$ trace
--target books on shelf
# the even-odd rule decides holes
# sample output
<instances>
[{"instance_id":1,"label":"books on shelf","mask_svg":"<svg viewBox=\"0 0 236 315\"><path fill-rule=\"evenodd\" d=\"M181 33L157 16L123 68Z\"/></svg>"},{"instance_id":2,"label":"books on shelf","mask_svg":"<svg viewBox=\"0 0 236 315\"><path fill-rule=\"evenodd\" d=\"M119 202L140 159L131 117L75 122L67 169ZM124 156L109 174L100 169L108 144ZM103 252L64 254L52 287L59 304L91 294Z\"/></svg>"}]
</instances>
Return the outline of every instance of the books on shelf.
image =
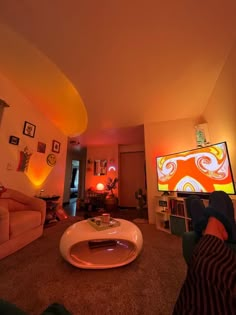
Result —
<instances>
[{"instance_id":1,"label":"books on shelf","mask_svg":"<svg viewBox=\"0 0 236 315\"><path fill-rule=\"evenodd\" d=\"M175 215L184 217L185 215L185 209L184 200L172 199L170 199L170 213L171 215Z\"/></svg>"}]
</instances>

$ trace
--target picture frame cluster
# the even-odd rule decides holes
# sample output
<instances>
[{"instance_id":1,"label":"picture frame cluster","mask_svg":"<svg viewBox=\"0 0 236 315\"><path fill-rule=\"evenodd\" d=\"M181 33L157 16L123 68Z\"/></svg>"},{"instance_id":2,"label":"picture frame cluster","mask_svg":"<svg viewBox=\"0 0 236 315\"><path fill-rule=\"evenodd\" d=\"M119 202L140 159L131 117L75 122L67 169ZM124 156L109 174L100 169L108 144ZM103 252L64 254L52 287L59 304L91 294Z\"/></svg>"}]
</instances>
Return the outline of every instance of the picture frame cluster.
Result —
<instances>
[{"instance_id":1,"label":"picture frame cluster","mask_svg":"<svg viewBox=\"0 0 236 315\"><path fill-rule=\"evenodd\" d=\"M24 124L22 134L23 132L23 135L33 138L35 137L36 129L36 125L28 121L25 121ZM61 143L60 142L56 140L52 140L52 142L51 151L55 153L60 153L61 145ZM45 153L46 151L46 143L39 141L38 140L37 147L37 152L40 153ZM20 138L14 135L10 135L9 138L9 144L15 145L19 145L20 139Z\"/></svg>"}]
</instances>

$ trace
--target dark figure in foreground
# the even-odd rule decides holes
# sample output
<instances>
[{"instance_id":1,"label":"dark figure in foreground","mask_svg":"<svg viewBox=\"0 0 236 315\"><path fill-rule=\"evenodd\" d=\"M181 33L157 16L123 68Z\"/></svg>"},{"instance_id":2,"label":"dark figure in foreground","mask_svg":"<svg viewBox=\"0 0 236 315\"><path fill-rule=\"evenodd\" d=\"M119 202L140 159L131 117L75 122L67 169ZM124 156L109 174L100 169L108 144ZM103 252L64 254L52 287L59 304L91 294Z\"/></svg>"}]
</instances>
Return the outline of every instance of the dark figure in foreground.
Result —
<instances>
[{"instance_id":1,"label":"dark figure in foreground","mask_svg":"<svg viewBox=\"0 0 236 315\"><path fill-rule=\"evenodd\" d=\"M27 315L27 313L26 313L15 305L7 301L3 300L0 299L0 314L3 315ZM49 305L41 315L72 315L62 304L56 303L52 303L54 304Z\"/></svg>"},{"instance_id":2,"label":"dark figure in foreground","mask_svg":"<svg viewBox=\"0 0 236 315\"><path fill-rule=\"evenodd\" d=\"M187 201L191 204L189 208L192 219L194 230L199 235L199 240L195 248L188 268L187 275L174 308L173 315L211 315L215 314L230 315L236 314L236 254L227 245L226 240L236 241L236 227L234 217L234 210L232 201L227 194L221 191L211 193L209 201L209 207L205 208L203 204L199 199L192 197Z\"/></svg>"}]
</instances>

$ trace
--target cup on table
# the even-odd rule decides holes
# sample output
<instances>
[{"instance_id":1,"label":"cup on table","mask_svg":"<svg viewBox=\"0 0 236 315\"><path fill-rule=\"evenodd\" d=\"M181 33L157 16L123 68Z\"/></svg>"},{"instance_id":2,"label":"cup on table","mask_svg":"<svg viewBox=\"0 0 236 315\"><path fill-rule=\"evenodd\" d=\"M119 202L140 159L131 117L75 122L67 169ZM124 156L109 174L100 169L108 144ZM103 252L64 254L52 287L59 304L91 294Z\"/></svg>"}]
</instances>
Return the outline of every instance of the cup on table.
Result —
<instances>
[{"instance_id":1,"label":"cup on table","mask_svg":"<svg viewBox=\"0 0 236 315\"><path fill-rule=\"evenodd\" d=\"M110 214L108 213L103 213L102 216L102 222L105 223L109 223L110 221Z\"/></svg>"}]
</instances>

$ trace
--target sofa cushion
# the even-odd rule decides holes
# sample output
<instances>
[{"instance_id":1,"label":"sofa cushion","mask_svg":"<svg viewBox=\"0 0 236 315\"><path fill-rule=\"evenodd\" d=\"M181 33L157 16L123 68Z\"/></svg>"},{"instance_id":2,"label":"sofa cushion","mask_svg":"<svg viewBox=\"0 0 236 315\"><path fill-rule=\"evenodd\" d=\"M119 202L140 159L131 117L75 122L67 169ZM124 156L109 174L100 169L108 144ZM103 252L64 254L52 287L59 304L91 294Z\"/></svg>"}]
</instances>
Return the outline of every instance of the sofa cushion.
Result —
<instances>
[{"instance_id":1,"label":"sofa cushion","mask_svg":"<svg viewBox=\"0 0 236 315\"><path fill-rule=\"evenodd\" d=\"M9 212L14 211L22 211L27 210L27 204L19 202L13 199L9 199L8 202L8 208Z\"/></svg>"},{"instance_id":2,"label":"sofa cushion","mask_svg":"<svg viewBox=\"0 0 236 315\"><path fill-rule=\"evenodd\" d=\"M9 213L10 217L10 238L13 238L29 230L39 226L41 223L41 213L37 211L13 211Z\"/></svg>"}]
</instances>

